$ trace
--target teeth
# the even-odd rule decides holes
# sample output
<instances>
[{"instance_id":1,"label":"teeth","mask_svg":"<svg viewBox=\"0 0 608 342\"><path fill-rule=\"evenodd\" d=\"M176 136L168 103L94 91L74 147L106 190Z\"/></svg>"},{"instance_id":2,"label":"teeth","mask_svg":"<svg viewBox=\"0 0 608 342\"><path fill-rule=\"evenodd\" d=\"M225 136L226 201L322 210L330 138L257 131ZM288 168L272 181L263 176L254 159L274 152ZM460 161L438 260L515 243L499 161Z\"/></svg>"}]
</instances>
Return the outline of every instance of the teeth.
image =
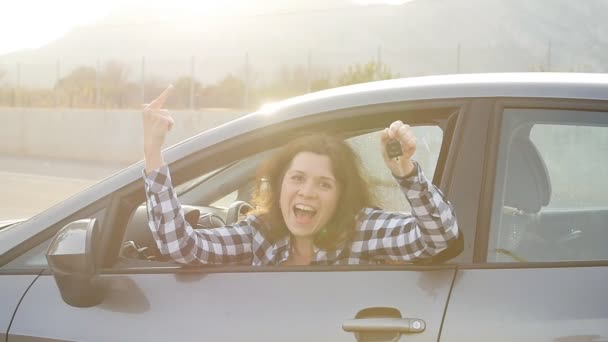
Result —
<instances>
[{"instance_id":1,"label":"teeth","mask_svg":"<svg viewBox=\"0 0 608 342\"><path fill-rule=\"evenodd\" d=\"M300 210L309 211L317 211L313 207L301 204L297 204L296 206L295 204L295 208Z\"/></svg>"}]
</instances>

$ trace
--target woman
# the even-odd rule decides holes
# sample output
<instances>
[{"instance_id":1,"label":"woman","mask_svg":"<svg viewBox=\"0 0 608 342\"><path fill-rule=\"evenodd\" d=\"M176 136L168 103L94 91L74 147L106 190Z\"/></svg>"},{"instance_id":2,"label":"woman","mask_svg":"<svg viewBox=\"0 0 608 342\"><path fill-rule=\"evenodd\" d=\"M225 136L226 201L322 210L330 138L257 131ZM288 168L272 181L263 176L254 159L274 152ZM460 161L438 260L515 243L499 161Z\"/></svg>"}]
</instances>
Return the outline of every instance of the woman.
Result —
<instances>
[{"instance_id":1,"label":"woman","mask_svg":"<svg viewBox=\"0 0 608 342\"><path fill-rule=\"evenodd\" d=\"M201 230L194 230L185 220L184 213L172 187L169 170L162 158L161 147L174 122L167 111L161 109L170 91L171 86L143 110L146 194L150 228L161 253L180 263L191 264L307 265L316 264L355 264L391 261L412 261L433 256L447 248L449 242L456 239L459 233L452 207L443 196L424 176L418 164L411 160L416 148L416 140L408 126L399 121L394 122L381 133L381 146L386 146L392 138L401 144L402 156L390 159L385 148L381 148L385 162L411 205L413 214L389 213L373 207L372 197L361 173L357 156L344 140L324 135L311 135L294 140L281 149L260 169L259 179L265 179L259 183L253 200L256 210L247 219L229 227Z\"/></svg>"}]
</instances>

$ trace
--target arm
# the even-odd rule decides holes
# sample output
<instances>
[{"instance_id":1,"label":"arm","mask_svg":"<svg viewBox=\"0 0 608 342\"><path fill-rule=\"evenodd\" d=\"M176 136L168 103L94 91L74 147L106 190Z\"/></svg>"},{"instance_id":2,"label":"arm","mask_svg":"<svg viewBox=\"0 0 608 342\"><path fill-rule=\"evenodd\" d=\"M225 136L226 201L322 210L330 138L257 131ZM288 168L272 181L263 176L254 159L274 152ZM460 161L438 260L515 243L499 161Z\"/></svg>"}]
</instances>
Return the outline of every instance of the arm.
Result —
<instances>
[{"instance_id":1,"label":"arm","mask_svg":"<svg viewBox=\"0 0 608 342\"><path fill-rule=\"evenodd\" d=\"M381 133L380 139L383 158L386 164L411 206L412 214L390 213L368 208L364 210L360 228L360 241L356 241L355 247L359 247L361 253L367 254L366 258L373 258L408 261L434 256L447 248L450 241L458 238L458 228L456 218L452 207L440 191L424 176L420 167L412 158L416 150L416 138L409 126L400 121L395 121ZM386 150L386 145L393 139L399 141L402 154L397 158L390 158ZM365 235L372 238L364 239Z\"/></svg>"},{"instance_id":2,"label":"arm","mask_svg":"<svg viewBox=\"0 0 608 342\"><path fill-rule=\"evenodd\" d=\"M451 241L456 240L459 234L457 222L452 206L443 195L423 174L418 164L414 163L414 172L406 177L394 177L411 206L412 214L386 212L378 209L366 208L364 211L357 237L353 244L353 252L361 252L367 254L368 258L409 261L430 257L435 255L446 249ZM367 239L363 238L367 235Z\"/></svg>"},{"instance_id":3,"label":"arm","mask_svg":"<svg viewBox=\"0 0 608 342\"><path fill-rule=\"evenodd\" d=\"M172 186L169 168L165 165L156 170L147 171L144 176L148 217L148 224L158 247L161 253L170 257L176 262L184 264L252 264L252 239L255 221L255 217L251 216L246 220L232 226L212 229L194 230L185 219L184 213Z\"/></svg>"},{"instance_id":4,"label":"arm","mask_svg":"<svg viewBox=\"0 0 608 342\"><path fill-rule=\"evenodd\" d=\"M161 95L144 108L142 114L144 143L145 167L144 177L148 215L148 223L160 252L171 257L176 262L186 264L209 264L242 263L251 264L252 254L251 250L252 232L252 220L240 223L232 227L202 230L194 230L185 219L184 212L172 186L169 170L164 161L161 152L166 136L173 126L174 122L168 111L162 108L172 88L171 84Z\"/></svg>"}]
</instances>

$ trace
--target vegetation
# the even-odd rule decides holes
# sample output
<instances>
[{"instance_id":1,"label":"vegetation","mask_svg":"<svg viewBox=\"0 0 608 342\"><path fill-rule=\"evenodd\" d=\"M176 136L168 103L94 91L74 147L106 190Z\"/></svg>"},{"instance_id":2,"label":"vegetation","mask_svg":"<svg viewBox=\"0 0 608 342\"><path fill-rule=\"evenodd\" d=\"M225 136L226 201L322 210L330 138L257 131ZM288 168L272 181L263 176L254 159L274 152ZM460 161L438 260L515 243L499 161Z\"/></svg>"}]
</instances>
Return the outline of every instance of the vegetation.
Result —
<instances>
[{"instance_id":1,"label":"vegetation","mask_svg":"<svg viewBox=\"0 0 608 342\"><path fill-rule=\"evenodd\" d=\"M97 71L94 67L82 66L73 70L66 76L58 80L52 89L38 89L0 85L0 106L41 107L98 108L139 108L143 102L148 101L162 90L168 82L174 83L175 89L168 103L168 108L255 108L265 103L303 94L339 86L398 77L387 65L371 62L349 66L333 80L329 71L308 68L303 66L281 66L273 79L267 83L256 82L255 72L247 70L247 79L231 73L213 84L204 84L189 76L180 75L175 80L163 81L152 78L146 80L142 89L141 82L136 82L130 79L130 70L126 65L112 60ZM7 73L0 69L0 82Z\"/></svg>"},{"instance_id":2,"label":"vegetation","mask_svg":"<svg viewBox=\"0 0 608 342\"><path fill-rule=\"evenodd\" d=\"M369 62L365 64L357 64L353 66L349 66L346 71L338 78L337 84L341 86L367 82L374 80L385 80L399 77L398 74L394 74L391 70L390 67L385 64L379 64L375 62Z\"/></svg>"}]
</instances>

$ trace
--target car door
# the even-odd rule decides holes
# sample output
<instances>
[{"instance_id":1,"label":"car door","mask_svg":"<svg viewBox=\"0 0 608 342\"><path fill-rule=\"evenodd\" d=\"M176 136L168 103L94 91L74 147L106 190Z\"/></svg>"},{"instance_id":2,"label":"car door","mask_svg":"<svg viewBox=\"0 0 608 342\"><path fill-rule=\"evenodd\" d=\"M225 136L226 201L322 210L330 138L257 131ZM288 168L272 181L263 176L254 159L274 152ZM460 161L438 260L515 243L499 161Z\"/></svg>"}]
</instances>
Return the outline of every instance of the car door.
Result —
<instances>
[{"instance_id":1,"label":"car door","mask_svg":"<svg viewBox=\"0 0 608 342\"><path fill-rule=\"evenodd\" d=\"M116 193L104 226L104 259L109 260L101 273L105 290L103 301L92 307L80 308L67 305L62 299L52 275L46 271L33 285L19 307L8 340L12 342L48 339L100 341L115 340L170 340L183 339L218 340L354 341L355 335L344 330L358 331L359 341L390 341L399 336L385 330L397 317L408 318L411 332L403 335L402 340L421 341L436 341L439 337L444 311L456 268L455 264L429 265L406 264L357 266L273 267L228 266L224 267L181 267L167 263L129 259L115 255L130 216L143 200L142 184L138 182ZM450 164L455 155L451 151L457 125L448 121L464 116L467 102L450 100L450 102L430 101L413 104L394 104L313 116L279 125L216 147L214 151L202 151L186 160L181 160L171 164L174 182L179 185L211 169L191 170L201 164L214 164L210 168L240 160L250 154L253 146L259 151L280 145L284 139L297 131L327 129L344 134L363 150L373 151L364 135L385 127L396 118L414 125L439 127L439 143L428 138L426 147L438 155L425 162L432 166L435 181L449 194ZM389 189L380 190L380 196L387 198ZM479 168L479 163L471 162L470 168ZM468 209L463 206L463 214L470 213ZM207 184L211 189L222 186ZM367 169L379 169L368 164Z\"/></svg>"},{"instance_id":2,"label":"car door","mask_svg":"<svg viewBox=\"0 0 608 342\"><path fill-rule=\"evenodd\" d=\"M25 294L29 286L33 283L37 276L36 274L24 274L21 272L2 272L0 269L0 303L4 303L0 308L0 340L6 340L9 328L18 305L20 301Z\"/></svg>"},{"instance_id":3,"label":"car door","mask_svg":"<svg viewBox=\"0 0 608 342\"><path fill-rule=\"evenodd\" d=\"M460 266L455 280L442 331L442 340L543 341L608 341L608 296L605 291L608 280L608 225L608 179L608 104L598 101L568 100L524 100L510 99L497 102L494 122L489 132L494 138L488 144L488 165L479 218L474 264Z\"/></svg>"}]
</instances>

